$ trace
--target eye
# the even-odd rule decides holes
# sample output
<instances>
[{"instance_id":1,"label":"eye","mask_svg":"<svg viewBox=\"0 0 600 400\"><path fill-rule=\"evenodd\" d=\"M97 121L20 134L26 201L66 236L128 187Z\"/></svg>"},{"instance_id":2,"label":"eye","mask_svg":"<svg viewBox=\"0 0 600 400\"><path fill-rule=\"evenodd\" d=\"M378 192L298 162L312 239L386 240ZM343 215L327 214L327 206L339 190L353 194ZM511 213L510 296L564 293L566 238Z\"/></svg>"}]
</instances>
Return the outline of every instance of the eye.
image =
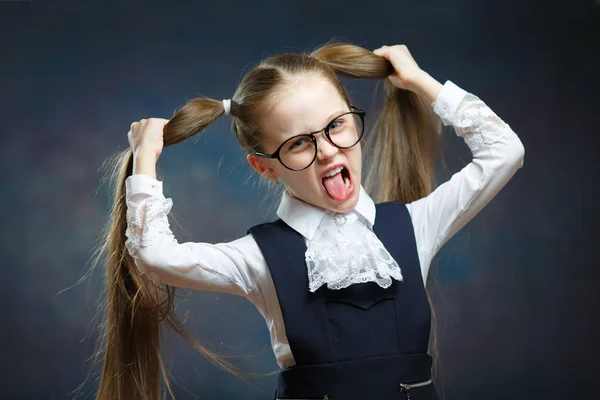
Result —
<instances>
[{"instance_id":1,"label":"eye","mask_svg":"<svg viewBox=\"0 0 600 400\"><path fill-rule=\"evenodd\" d=\"M289 149L292 150L294 150L304 146L308 141L307 138L299 138L299 139L294 141L289 145Z\"/></svg>"},{"instance_id":2,"label":"eye","mask_svg":"<svg viewBox=\"0 0 600 400\"><path fill-rule=\"evenodd\" d=\"M341 118L331 122L328 127L330 133L335 133L335 132L340 130L345 122L343 118Z\"/></svg>"}]
</instances>

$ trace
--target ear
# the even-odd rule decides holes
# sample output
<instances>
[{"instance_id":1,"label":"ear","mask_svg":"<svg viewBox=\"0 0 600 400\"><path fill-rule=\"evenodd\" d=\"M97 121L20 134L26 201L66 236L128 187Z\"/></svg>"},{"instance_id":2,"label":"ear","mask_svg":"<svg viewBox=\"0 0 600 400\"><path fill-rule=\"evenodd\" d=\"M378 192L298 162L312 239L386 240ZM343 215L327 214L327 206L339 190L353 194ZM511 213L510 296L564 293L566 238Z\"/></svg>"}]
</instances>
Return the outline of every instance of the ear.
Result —
<instances>
[{"instance_id":1,"label":"ear","mask_svg":"<svg viewBox=\"0 0 600 400\"><path fill-rule=\"evenodd\" d=\"M261 175L267 178L267 179L276 180L279 178L273 168L269 167L268 163L266 159L255 154L248 154L247 159L248 163Z\"/></svg>"}]
</instances>

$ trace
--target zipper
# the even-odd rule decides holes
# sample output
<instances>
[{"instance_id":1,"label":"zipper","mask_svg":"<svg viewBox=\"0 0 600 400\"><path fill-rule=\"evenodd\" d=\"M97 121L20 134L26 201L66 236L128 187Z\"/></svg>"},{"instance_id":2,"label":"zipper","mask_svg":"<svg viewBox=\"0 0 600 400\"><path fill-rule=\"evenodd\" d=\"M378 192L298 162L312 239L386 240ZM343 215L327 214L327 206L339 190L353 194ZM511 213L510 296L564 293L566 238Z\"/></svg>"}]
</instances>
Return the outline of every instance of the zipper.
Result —
<instances>
[{"instance_id":1,"label":"zipper","mask_svg":"<svg viewBox=\"0 0 600 400\"><path fill-rule=\"evenodd\" d=\"M425 381L412 383L408 384L409 383L400 383L400 386L405 395L405 400L410 400L410 393L411 389L428 385L432 383L431 379Z\"/></svg>"},{"instance_id":2,"label":"zipper","mask_svg":"<svg viewBox=\"0 0 600 400\"><path fill-rule=\"evenodd\" d=\"M420 387L428 385L432 383L432 379L427 380L419 382L409 383L411 384L405 383L400 383L400 386L405 395L405 400L410 400L410 393L411 389ZM276 398L276 400L329 400L328 394L322 397L314 398L292 398L286 399L288 398Z\"/></svg>"}]
</instances>

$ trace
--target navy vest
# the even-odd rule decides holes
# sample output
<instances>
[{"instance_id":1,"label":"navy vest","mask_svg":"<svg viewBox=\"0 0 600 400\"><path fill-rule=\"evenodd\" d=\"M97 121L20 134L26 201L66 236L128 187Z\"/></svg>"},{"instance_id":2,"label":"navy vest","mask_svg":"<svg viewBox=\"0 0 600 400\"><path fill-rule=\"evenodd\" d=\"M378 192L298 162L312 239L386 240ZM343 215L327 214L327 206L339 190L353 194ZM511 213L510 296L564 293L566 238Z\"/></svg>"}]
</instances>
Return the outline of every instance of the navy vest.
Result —
<instances>
[{"instance_id":1,"label":"navy vest","mask_svg":"<svg viewBox=\"0 0 600 400\"><path fill-rule=\"evenodd\" d=\"M403 275L403 282L394 281L389 288L383 289L373 282L355 284L340 290L331 290L323 286L313 293L309 291L305 257L306 245L301 235L281 220L252 227L250 231L262 252L272 277L281 309L287 337L296 365L282 370L278 376L275 399L322 399L337 400L392 399L439 400L431 378L431 356L427 353L430 330L430 310L421 273L412 221L404 203L398 202L376 204L376 221L373 230L400 267Z\"/></svg>"}]
</instances>

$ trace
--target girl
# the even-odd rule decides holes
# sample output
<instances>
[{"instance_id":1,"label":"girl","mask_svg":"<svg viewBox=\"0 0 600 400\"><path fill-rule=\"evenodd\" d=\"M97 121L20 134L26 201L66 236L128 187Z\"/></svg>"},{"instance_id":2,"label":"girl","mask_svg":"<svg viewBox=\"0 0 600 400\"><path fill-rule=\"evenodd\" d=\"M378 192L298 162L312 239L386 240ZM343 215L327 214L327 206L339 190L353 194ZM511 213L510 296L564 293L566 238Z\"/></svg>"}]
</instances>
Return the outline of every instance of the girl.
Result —
<instances>
[{"instance_id":1,"label":"girl","mask_svg":"<svg viewBox=\"0 0 600 400\"><path fill-rule=\"evenodd\" d=\"M245 75L232 98L221 101L204 98L192 99L169 120L151 118L132 123L128 138L131 147L114 161L114 177L117 181L113 218L105 240L108 257L104 365L98 399L159 399L161 395L161 373L172 396L159 350L159 333L162 322L175 329L220 366L228 366L217 356L186 335L172 309L174 287L219 291L244 296L255 305L266 320L274 353L280 366L275 399L362 399L407 398L432 400L438 398L431 379L432 357L428 354L431 312L425 287L430 263L440 248L493 198L523 164L524 147L513 130L477 97L447 80L444 86L418 67L405 45L385 46L373 51L349 44L330 43L308 54L283 54L265 59ZM163 196L162 183L156 176L156 164L163 147L184 141L202 131L223 114L231 116L236 137L247 152L247 161L262 177L285 186L277 213L279 220L252 227L248 235L228 243L178 243L170 229L167 217L173 201ZM352 103L337 76L386 80L386 101L375 125L366 188L362 185L362 140L365 129L365 111ZM441 125L452 125L472 151L473 161L432 192L434 162L439 150Z\"/></svg>"}]
</instances>

